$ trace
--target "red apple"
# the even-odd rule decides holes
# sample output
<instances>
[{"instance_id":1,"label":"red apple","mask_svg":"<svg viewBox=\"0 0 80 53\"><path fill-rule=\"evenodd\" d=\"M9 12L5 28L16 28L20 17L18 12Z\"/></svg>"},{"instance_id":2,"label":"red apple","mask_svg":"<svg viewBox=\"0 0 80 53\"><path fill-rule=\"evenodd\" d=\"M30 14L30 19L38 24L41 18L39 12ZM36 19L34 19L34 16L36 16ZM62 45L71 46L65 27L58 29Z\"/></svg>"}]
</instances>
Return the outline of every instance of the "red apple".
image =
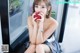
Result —
<instances>
[{"instance_id":1,"label":"red apple","mask_svg":"<svg viewBox=\"0 0 80 53\"><path fill-rule=\"evenodd\" d=\"M34 18L37 18L34 20L41 19L41 16L38 14L41 12L36 12L36 15L35 13Z\"/></svg>"}]
</instances>

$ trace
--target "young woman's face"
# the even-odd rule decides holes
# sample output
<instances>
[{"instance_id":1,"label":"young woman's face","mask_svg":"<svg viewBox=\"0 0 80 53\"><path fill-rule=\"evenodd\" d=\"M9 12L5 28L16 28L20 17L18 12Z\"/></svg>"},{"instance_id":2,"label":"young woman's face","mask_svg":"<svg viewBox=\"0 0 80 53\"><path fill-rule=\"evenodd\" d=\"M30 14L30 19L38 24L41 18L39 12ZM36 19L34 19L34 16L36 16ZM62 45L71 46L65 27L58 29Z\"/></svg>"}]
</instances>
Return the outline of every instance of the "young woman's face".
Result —
<instances>
[{"instance_id":1,"label":"young woman's face","mask_svg":"<svg viewBox=\"0 0 80 53\"><path fill-rule=\"evenodd\" d=\"M47 7L45 3L43 2L41 2L40 5L35 5L35 12L42 12L45 16L47 13Z\"/></svg>"}]
</instances>

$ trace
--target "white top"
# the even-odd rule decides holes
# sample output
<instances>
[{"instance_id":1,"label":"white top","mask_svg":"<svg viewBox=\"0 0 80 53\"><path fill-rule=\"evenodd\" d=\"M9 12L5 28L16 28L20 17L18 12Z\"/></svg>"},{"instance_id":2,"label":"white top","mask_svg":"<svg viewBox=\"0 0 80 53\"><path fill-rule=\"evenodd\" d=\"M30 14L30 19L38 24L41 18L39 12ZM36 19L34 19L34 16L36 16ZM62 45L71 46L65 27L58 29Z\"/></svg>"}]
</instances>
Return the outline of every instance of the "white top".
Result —
<instances>
[{"instance_id":1,"label":"white top","mask_svg":"<svg viewBox=\"0 0 80 53\"><path fill-rule=\"evenodd\" d=\"M48 43L49 42L55 41L54 33L50 39L47 39Z\"/></svg>"}]
</instances>

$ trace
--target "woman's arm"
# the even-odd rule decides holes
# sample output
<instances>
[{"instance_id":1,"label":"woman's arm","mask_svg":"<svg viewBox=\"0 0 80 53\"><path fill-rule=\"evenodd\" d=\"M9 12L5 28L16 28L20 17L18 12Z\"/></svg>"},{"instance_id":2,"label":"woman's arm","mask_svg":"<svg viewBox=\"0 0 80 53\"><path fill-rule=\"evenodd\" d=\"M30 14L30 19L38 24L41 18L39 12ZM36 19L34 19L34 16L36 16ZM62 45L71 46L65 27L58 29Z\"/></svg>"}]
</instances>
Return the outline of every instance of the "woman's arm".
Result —
<instances>
[{"instance_id":1,"label":"woman's arm","mask_svg":"<svg viewBox=\"0 0 80 53\"><path fill-rule=\"evenodd\" d=\"M42 37L43 33L43 22L40 27L39 25L38 32L36 39L36 44L39 44L43 42L43 35Z\"/></svg>"},{"instance_id":2,"label":"woman's arm","mask_svg":"<svg viewBox=\"0 0 80 53\"><path fill-rule=\"evenodd\" d=\"M48 37L50 37L53 32L54 32L58 25L59 24L55 21L56 22L51 23L47 30L43 32L42 33L43 28L42 25L39 27L37 36L36 43L36 44L40 44L46 41Z\"/></svg>"},{"instance_id":3,"label":"woman's arm","mask_svg":"<svg viewBox=\"0 0 80 53\"><path fill-rule=\"evenodd\" d=\"M36 38L37 30L37 25L32 26L31 19L31 17L28 17L28 24L29 36L29 41L33 44L37 43L36 42Z\"/></svg>"}]
</instances>

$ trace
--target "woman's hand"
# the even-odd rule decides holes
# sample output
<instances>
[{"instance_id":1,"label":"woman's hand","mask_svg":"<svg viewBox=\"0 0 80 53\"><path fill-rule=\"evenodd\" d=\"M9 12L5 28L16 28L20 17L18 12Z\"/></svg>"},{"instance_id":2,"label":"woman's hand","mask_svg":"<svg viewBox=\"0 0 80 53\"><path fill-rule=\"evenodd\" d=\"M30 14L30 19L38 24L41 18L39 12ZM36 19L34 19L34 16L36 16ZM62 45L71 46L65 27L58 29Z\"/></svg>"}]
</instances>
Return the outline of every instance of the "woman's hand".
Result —
<instances>
[{"instance_id":1,"label":"woman's hand","mask_svg":"<svg viewBox=\"0 0 80 53\"><path fill-rule=\"evenodd\" d=\"M44 19L44 15L41 11L40 14L37 14L41 16L41 19L37 19L37 21L35 17L34 19L34 15L37 13L35 11L32 15L32 21L33 25L35 25L39 27L39 26L43 26Z\"/></svg>"},{"instance_id":2,"label":"woman's hand","mask_svg":"<svg viewBox=\"0 0 80 53\"><path fill-rule=\"evenodd\" d=\"M41 17L41 19L37 19L41 21L39 22L44 22L44 18L45 18L44 14L42 12L39 14Z\"/></svg>"},{"instance_id":3,"label":"woman's hand","mask_svg":"<svg viewBox=\"0 0 80 53\"><path fill-rule=\"evenodd\" d=\"M39 26L43 26L44 18L45 18L43 13L42 12L39 14L41 17L41 19L37 19L39 22Z\"/></svg>"},{"instance_id":4,"label":"woman's hand","mask_svg":"<svg viewBox=\"0 0 80 53\"><path fill-rule=\"evenodd\" d=\"M35 13L33 13L32 16L32 21L33 25L37 25L36 20L35 22L36 18L34 18Z\"/></svg>"}]
</instances>

